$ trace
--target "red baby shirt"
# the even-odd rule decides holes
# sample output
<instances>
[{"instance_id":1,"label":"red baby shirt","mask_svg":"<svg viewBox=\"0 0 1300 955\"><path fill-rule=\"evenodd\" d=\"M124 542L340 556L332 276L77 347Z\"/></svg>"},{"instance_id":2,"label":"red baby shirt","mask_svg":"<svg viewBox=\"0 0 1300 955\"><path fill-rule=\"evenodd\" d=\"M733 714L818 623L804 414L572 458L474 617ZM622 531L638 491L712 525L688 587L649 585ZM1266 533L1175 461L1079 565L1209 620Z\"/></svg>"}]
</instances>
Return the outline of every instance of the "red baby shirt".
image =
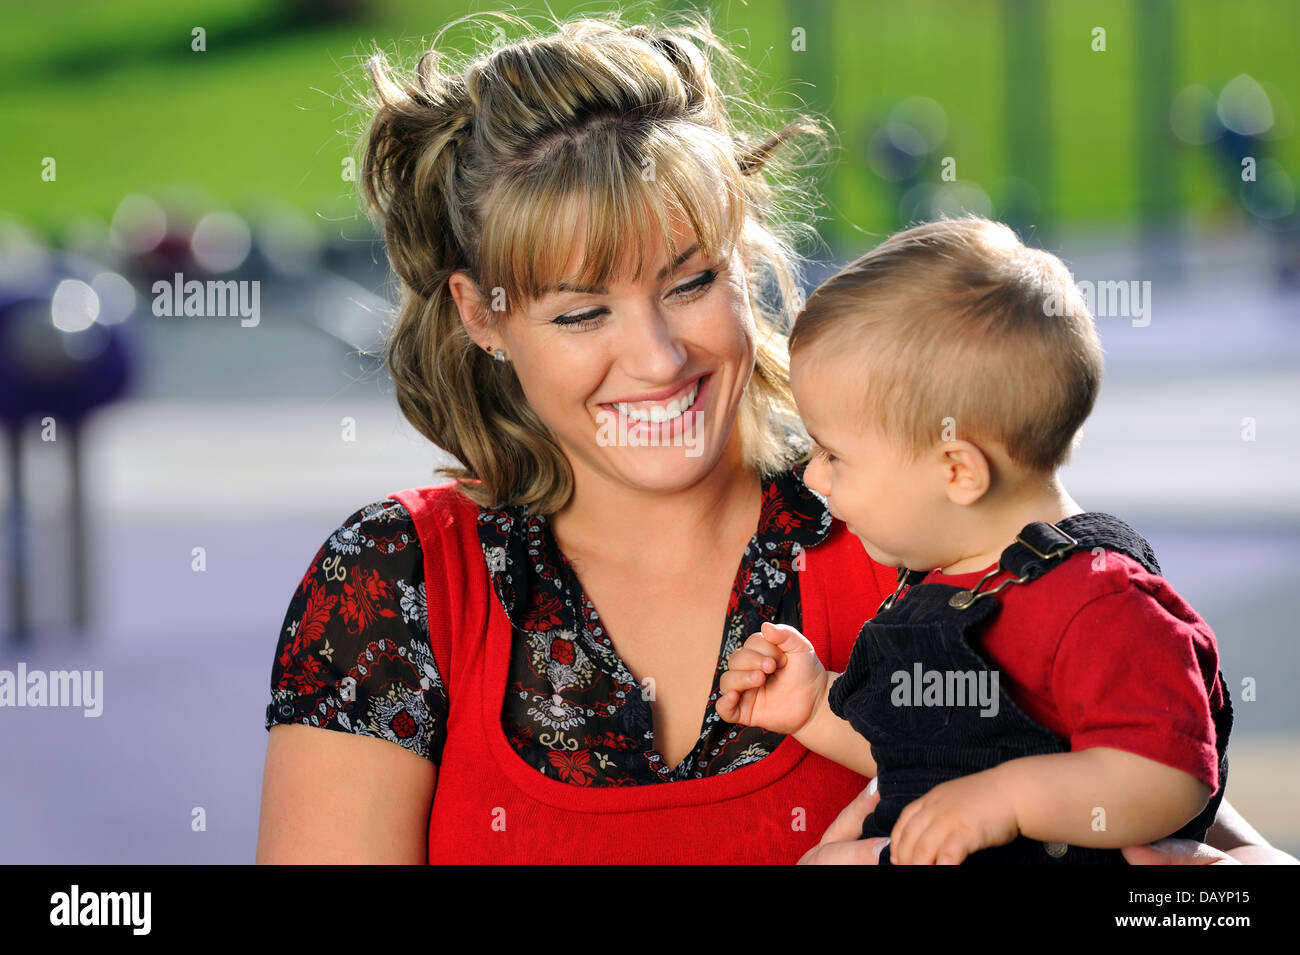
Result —
<instances>
[{"instance_id":1,"label":"red baby shirt","mask_svg":"<svg viewBox=\"0 0 1300 955\"><path fill-rule=\"evenodd\" d=\"M1188 772L1214 789L1218 787L1218 758L1212 713L1223 707L1225 690L1218 680L1219 661L1215 637L1207 623L1160 577L1123 553L1108 550L1096 555L1089 551L1076 552L1049 573L1027 583L1008 585L996 595L1003 607L978 633L973 648L999 669L1000 686L1033 719L1068 742L1072 751L1098 746L1124 750ZM923 582L971 588L992 566L976 572L952 575L933 570ZM1013 575L1004 572L989 579L980 590L989 591Z\"/></svg>"}]
</instances>

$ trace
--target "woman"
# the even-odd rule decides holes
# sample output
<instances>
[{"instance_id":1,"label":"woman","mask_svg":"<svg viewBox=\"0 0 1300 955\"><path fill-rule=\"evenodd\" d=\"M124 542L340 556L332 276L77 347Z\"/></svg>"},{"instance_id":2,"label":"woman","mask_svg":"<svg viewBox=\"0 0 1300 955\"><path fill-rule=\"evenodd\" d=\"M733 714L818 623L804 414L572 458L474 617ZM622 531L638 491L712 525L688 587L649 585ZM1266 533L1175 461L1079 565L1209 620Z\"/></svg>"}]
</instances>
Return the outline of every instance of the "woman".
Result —
<instances>
[{"instance_id":1,"label":"woman","mask_svg":"<svg viewBox=\"0 0 1300 955\"><path fill-rule=\"evenodd\" d=\"M366 142L362 182L401 284L401 306L387 355L404 415L465 466L444 471L458 484L402 491L355 512L322 546L290 604L274 669L258 861L720 862L868 861L873 845L848 840L864 809L862 778L774 733L720 722L714 709L726 657L765 619L799 625L831 669L842 669L859 626L893 587L894 571L873 563L799 478L808 449L788 389L783 333L796 290L792 229L774 214L796 208L796 187L775 175L778 152L795 134L820 132L806 119L754 139L738 132L729 108L744 101L734 59L698 19L669 31L581 19L451 69L429 52L407 84L392 81L381 58L371 63L378 100ZM1224 848L1254 840L1225 806Z\"/></svg>"}]
</instances>

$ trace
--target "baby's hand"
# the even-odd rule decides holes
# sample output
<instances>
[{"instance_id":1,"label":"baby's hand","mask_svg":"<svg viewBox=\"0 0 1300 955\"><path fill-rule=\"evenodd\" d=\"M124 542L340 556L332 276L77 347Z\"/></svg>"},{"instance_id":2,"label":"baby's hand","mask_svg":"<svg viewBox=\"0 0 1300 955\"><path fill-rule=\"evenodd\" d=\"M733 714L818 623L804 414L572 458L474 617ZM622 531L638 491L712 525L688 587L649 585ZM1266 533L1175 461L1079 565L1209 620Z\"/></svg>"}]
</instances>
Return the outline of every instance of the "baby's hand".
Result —
<instances>
[{"instance_id":1,"label":"baby's hand","mask_svg":"<svg viewBox=\"0 0 1300 955\"><path fill-rule=\"evenodd\" d=\"M893 864L959 864L970 854L978 850L1008 843L1020 834L1016 814L1004 791L987 772L980 772L940 784L904 808L890 835L890 851Z\"/></svg>"},{"instance_id":2,"label":"baby's hand","mask_svg":"<svg viewBox=\"0 0 1300 955\"><path fill-rule=\"evenodd\" d=\"M744 645L730 656L727 669L720 677L720 696L715 707L719 717L728 722L759 726L770 731L791 734L799 732L811 719L823 693L827 674L810 642L793 627L764 622L760 633L751 635Z\"/></svg>"}]
</instances>

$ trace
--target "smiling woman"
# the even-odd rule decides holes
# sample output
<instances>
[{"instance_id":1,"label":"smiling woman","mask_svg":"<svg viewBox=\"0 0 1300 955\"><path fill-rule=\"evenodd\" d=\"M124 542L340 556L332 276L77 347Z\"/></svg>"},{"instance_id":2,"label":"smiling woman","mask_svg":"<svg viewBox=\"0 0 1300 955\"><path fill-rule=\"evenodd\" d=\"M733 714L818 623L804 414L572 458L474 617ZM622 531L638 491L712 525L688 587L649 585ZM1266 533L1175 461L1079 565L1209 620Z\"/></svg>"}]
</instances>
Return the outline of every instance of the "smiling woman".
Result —
<instances>
[{"instance_id":1,"label":"smiling woman","mask_svg":"<svg viewBox=\"0 0 1300 955\"><path fill-rule=\"evenodd\" d=\"M793 299L796 266L790 245L802 226L797 215L778 228L775 212L798 209L800 190L774 176L777 148L799 134L822 131L803 116L769 134L743 132L723 104L745 104L740 63L701 22L666 33L590 20L572 22L554 36L508 45L465 66L452 67L431 49L405 85L392 79L382 58L371 62L378 99L366 146L363 177L366 199L382 219L391 263L404 282L399 317L389 343L389 359L402 409L419 430L465 464L448 475L482 482L465 491L479 503L509 503L552 514L570 498L573 478L564 443L585 445L568 413L547 420L526 378L538 347L558 362L609 347L613 301L659 302L678 324L727 308L735 313L718 364L728 364L724 396L712 407L716 439L730 430L725 413L736 412L744 457L762 474L781 470L799 431L786 380L780 301ZM663 398L718 370L687 364L665 376L659 368L640 368L641 380L592 382L585 428L593 433L599 405L630 419L667 413L616 407ZM746 281L760 268L781 299L766 303ZM504 341L513 369L484 359ZM714 74L734 87L726 96ZM600 344L576 340L592 332Z\"/></svg>"},{"instance_id":2,"label":"smiling woman","mask_svg":"<svg viewBox=\"0 0 1300 955\"><path fill-rule=\"evenodd\" d=\"M721 723L715 709L724 659L765 620L800 623L830 666L844 664L858 622L888 592L893 572L874 565L797 476L808 446L790 397L785 339L799 266L793 249L808 191L777 170L777 154L803 132L814 146L823 130L807 118L742 131L735 118L748 98L737 61L703 20L689 16L670 28L576 19L455 64L432 50L400 81L379 57L370 66L377 96L365 142L362 184L400 282L400 305L387 352L401 410L424 435L459 459L448 485L403 490L357 511L322 546L290 604L273 674L260 858L467 861L795 861L866 781L779 734Z\"/></svg>"}]
</instances>

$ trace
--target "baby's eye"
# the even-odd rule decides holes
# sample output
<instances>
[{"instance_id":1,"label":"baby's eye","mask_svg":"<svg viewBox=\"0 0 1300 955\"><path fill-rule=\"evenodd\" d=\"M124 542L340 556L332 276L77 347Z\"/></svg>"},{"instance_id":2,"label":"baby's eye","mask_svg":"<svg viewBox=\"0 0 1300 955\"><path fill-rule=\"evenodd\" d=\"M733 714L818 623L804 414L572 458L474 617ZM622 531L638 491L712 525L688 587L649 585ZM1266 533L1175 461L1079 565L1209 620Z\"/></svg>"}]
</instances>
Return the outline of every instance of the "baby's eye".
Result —
<instances>
[{"instance_id":1,"label":"baby's eye","mask_svg":"<svg viewBox=\"0 0 1300 955\"><path fill-rule=\"evenodd\" d=\"M815 449L815 455L823 458L828 464L837 460L830 452L818 445Z\"/></svg>"}]
</instances>

